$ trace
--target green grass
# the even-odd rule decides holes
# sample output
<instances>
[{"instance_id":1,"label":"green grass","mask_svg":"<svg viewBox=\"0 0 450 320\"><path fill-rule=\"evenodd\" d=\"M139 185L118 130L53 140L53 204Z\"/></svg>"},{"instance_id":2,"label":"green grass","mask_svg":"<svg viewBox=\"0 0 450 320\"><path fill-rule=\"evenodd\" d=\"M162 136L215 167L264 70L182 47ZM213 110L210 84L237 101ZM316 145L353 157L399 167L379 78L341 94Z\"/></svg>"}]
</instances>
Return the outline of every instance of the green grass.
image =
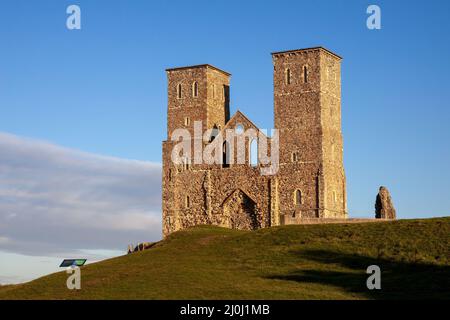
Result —
<instances>
[{"instance_id":1,"label":"green grass","mask_svg":"<svg viewBox=\"0 0 450 320\"><path fill-rule=\"evenodd\" d=\"M203 226L175 233L151 249L82 267L82 290L70 292L66 287L67 273L56 273L22 285L0 287L0 299L393 299L450 298L450 217L421 220L406 220L378 223L285 226L265 229L252 232L231 230L208 226ZM382 272L382 290L369 291L366 287L366 268L373 264L380 265Z\"/></svg>"}]
</instances>

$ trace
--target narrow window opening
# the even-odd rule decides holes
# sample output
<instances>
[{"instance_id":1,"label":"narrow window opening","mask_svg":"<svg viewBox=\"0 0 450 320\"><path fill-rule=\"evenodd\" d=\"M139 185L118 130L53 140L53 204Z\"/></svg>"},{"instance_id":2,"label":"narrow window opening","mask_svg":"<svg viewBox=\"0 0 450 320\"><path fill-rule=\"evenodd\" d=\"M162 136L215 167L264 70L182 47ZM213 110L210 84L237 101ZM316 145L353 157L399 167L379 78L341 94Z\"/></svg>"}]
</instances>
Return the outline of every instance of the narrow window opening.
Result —
<instances>
[{"instance_id":1,"label":"narrow window opening","mask_svg":"<svg viewBox=\"0 0 450 320\"><path fill-rule=\"evenodd\" d=\"M212 127L211 135L209 141L210 143L213 142L217 135L218 137L219 133L219 130L217 124L214 124L213 129Z\"/></svg>"},{"instance_id":2,"label":"narrow window opening","mask_svg":"<svg viewBox=\"0 0 450 320\"><path fill-rule=\"evenodd\" d=\"M189 170L190 166L188 158L184 157L182 160L182 168L184 171Z\"/></svg>"},{"instance_id":3,"label":"narrow window opening","mask_svg":"<svg viewBox=\"0 0 450 320\"><path fill-rule=\"evenodd\" d=\"M188 209L189 209L191 204L190 202L190 198L191 197L187 196L185 198L185 208Z\"/></svg>"},{"instance_id":4,"label":"narrow window opening","mask_svg":"<svg viewBox=\"0 0 450 320\"><path fill-rule=\"evenodd\" d=\"M307 66L304 66L303 69L304 83L308 83L308 70Z\"/></svg>"},{"instance_id":5,"label":"narrow window opening","mask_svg":"<svg viewBox=\"0 0 450 320\"><path fill-rule=\"evenodd\" d=\"M294 204L297 205L297 206L302 204L302 194L301 190L297 189L294 193Z\"/></svg>"},{"instance_id":6,"label":"narrow window opening","mask_svg":"<svg viewBox=\"0 0 450 320\"><path fill-rule=\"evenodd\" d=\"M250 142L249 153L249 157L250 164L253 168L254 167L258 166L258 141L255 139L254 139Z\"/></svg>"},{"instance_id":7,"label":"narrow window opening","mask_svg":"<svg viewBox=\"0 0 450 320\"><path fill-rule=\"evenodd\" d=\"M287 85L291 84L291 71L288 67L288 69L286 69L285 80L286 84L289 84Z\"/></svg>"},{"instance_id":8,"label":"narrow window opening","mask_svg":"<svg viewBox=\"0 0 450 320\"><path fill-rule=\"evenodd\" d=\"M192 93L193 97L198 97L198 82L194 81L193 85L192 86Z\"/></svg>"},{"instance_id":9,"label":"narrow window opening","mask_svg":"<svg viewBox=\"0 0 450 320\"><path fill-rule=\"evenodd\" d=\"M223 145L223 157L222 166L223 168L227 168L230 167L230 149L230 145L229 143L225 141Z\"/></svg>"},{"instance_id":10,"label":"narrow window opening","mask_svg":"<svg viewBox=\"0 0 450 320\"><path fill-rule=\"evenodd\" d=\"M182 85L180 84L178 84L177 89L177 95L178 99L181 99L182 97Z\"/></svg>"}]
</instances>

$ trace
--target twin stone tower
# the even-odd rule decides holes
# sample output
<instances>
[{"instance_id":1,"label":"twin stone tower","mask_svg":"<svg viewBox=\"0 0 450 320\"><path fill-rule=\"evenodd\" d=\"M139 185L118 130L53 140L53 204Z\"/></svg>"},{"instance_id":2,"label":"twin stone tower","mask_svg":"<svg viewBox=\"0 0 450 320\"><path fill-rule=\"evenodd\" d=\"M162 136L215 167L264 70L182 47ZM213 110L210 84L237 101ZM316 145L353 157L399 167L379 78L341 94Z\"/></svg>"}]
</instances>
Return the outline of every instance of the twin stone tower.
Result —
<instances>
[{"instance_id":1,"label":"twin stone tower","mask_svg":"<svg viewBox=\"0 0 450 320\"><path fill-rule=\"evenodd\" d=\"M249 129L261 133L260 129L239 110L230 118L230 74L211 65L200 65L167 69L168 85L167 140L163 142L163 179L162 183L163 227L164 236L181 229L200 224L216 225L230 228L251 230L285 224L299 224L310 220L347 219L346 192L346 182L343 163L343 140L341 130L341 57L322 47L310 48L272 53L274 69L274 128L278 130L278 157L277 170L272 170L271 174L262 174L261 168L265 166L259 159L262 134L258 139L244 137L244 163L236 161L239 151L236 140ZM215 141L214 137L223 136L220 149L222 162L210 164L193 162L190 158L182 163L173 161L173 151L178 142L172 136L177 129L184 129L194 137L195 126L203 132L209 129L216 133L209 139L191 140L191 146L200 145L204 148ZM225 133L232 130L237 134L228 141ZM266 137L272 153L274 149L274 139Z\"/></svg>"}]
</instances>

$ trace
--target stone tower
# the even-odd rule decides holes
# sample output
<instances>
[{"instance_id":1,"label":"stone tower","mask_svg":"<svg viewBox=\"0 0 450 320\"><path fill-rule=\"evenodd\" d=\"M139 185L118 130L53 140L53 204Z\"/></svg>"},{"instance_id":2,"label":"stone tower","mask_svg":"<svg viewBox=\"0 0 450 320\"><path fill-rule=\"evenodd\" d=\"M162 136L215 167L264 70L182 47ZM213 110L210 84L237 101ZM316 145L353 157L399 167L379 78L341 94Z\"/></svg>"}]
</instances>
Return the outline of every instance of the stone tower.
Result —
<instances>
[{"instance_id":1,"label":"stone tower","mask_svg":"<svg viewBox=\"0 0 450 320\"><path fill-rule=\"evenodd\" d=\"M223 127L229 118L229 92L230 74L223 71L210 65L198 65L196 66L167 69L168 87L168 116L167 121L168 137L170 137L173 131L178 128L186 128L193 131L193 121L202 121L203 127L203 131L213 128L214 126Z\"/></svg>"},{"instance_id":2,"label":"stone tower","mask_svg":"<svg viewBox=\"0 0 450 320\"><path fill-rule=\"evenodd\" d=\"M177 165L172 162L171 155L175 143L170 139L174 131L178 129L188 129L192 137L192 146L194 146L194 123L200 120L202 124L202 133L209 129L224 127L229 118L229 92L230 74L208 64L185 67L167 69L168 89L167 124L167 140L163 142L163 179L162 183L163 203L163 233L168 233L172 230L186 227L188 223L195 224L204 224L211 223L205 213L206 209L203 200L204 171L205 166L193 164L190 160L189 167Z\"/></svg>"},{"instance_id":3,"label":"stone tower","mask_svg":"<svg viewBox=\"0 0 450 320\"><path fill-rule=\"evenodd\" d=\"M341 98L340 57L322 47L272 53L274 68L274 115L275 127L280 133L280 156L279 189L284 191L280 193L280 211L282 215L306 218L346 218L346 186L343 162L343 141L341 131Z\"/></svg>"},{"instance_id":4,"label":"stone tower","mask_svg":"<svg viewBox=\"0 0 450 320\"><path fill-rule=\"evenodd\" d=\"M163 231L164 237L178 230L201 224L216 225L231 228L250 230L283 224L296 224L334 220L346 219L346 189L343 162L343 146L341 130L341 112L340 57L324 48L319 47L273 53L274 73L274 127L280 131L270 138L239 110L230 118L229 92L230 74L209 64L167 69L168 87L167 130L167 140L163 141L163 168L162 187ZM187 130L191 136L186 144L193 149L221 146L214 154L230 162L212 163L192 160L173 162L171 156L178 139L173 134L178 129ZM264 150L264 145L279 146L279 153L270 148L270 156L274 155L276 169L267 174L261 174L268 167L258 151ZM202 135L210 129L216 129L218 135L214 138ZM231 148L240 140L244 142L242 148ZM258 133L257 138L245 135L250 131ZM231 131L236 135L229 137L225 134ZM238 162L239 156L246 161ZM196 122L201 121L200 129ZM201 129L200 135L194 135Z\"/></svg>"}]
</instances>

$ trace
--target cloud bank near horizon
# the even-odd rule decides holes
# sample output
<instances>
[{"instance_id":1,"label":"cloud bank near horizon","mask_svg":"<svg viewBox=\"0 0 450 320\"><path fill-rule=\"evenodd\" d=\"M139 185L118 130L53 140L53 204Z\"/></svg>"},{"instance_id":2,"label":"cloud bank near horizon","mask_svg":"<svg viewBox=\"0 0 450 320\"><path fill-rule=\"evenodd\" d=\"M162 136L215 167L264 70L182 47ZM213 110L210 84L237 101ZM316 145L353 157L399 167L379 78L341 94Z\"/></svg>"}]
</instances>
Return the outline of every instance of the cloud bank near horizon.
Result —
<instances>
[{"instance_id":1,"label":"cloud bank near horizon","mask_svg":"<svg viewBox=\"0 0 450 320\"><path fill-rule=\"evenodd\" d=\"M102 156L62 147L47 142L24 138L0 132L0 250L27 255L64 257L75 252L94 252L98 250L125 250L128 244L143 241L155 241L161 239L161 164Z\"/></svg>"}]
</instances>

